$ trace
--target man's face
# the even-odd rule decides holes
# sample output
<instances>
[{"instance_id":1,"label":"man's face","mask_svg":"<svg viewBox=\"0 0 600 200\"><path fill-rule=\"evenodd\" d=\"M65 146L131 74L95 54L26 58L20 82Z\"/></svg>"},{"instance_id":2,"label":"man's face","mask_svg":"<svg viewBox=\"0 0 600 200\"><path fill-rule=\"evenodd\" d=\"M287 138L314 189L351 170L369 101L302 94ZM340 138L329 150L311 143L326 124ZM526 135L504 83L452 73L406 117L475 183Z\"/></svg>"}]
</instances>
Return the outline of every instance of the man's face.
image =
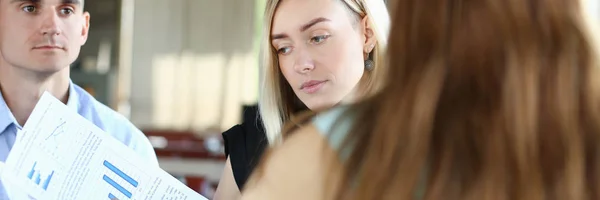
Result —
<instances>
[{"instance_id":1,"label":"man's face","mask_svg":"<svg viewBox=\"0 0 600 200\"><path fill-rule=\"evenodd\" d=\"M61 70L70 65L78 56L82 45L86 43L89 27L89 13L83 11L83 0L0 0L0 53L6 61L10 65L41 73L53 73Z\"/></svg>"}]
</instances>

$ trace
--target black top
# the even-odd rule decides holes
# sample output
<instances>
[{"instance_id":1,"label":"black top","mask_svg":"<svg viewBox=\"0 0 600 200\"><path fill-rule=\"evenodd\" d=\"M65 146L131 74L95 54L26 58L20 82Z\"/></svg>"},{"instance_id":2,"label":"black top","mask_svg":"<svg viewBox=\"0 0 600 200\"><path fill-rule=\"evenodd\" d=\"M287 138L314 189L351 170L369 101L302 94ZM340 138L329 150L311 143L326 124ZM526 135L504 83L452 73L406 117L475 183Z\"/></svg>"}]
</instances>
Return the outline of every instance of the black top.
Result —
<instances>
[{"instance_id":1,"label":"black top","mask_svg":"<svg viewBox=\"0 0 600 200\"><path fill-rule=\"evenodd\" d=\"M223 133L225 152L226 156L229 156L234 177L239 189L243 189L245 183L259 161L265 149L268 145L268 141L266 137L265 132L260 119L257 114L258 113L255 108L245 109L243 123L239 125L236 125Z\"/></svg>"}]
</instances>

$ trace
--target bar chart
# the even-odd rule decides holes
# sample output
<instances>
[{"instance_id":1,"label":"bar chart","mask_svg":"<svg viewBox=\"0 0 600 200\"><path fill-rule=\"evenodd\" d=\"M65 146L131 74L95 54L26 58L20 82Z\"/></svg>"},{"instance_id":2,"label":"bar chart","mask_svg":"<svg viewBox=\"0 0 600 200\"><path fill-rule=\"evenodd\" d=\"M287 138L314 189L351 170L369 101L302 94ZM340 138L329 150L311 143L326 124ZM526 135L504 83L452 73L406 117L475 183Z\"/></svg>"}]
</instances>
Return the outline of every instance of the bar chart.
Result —
<instances>
[{"instance_id":1,"label":"bar chart","mask_svg":"<svg viewBox=\"0 0 600 200\"><path fill-rule=\"evenodd\" d=\"M32 181L37 185L41 187L43 190L47 190L54 175L54 171L52 170L48 175L44 176L42 176L42 174L40 170L36 168L37 166L37 160L33 165L29 173L28 174L28 178Z\"/></svg>"},{"instance_id":2,"label":"bar chart","mask_svg":"<svg viewBox=\"0 0 600 200\"><path fill-rule=\"evenodd\" d=\"M108 174L104 174L102 178L108 184L125 196L125 197L130 198L133 196L132 191L126 188L137 188L140 183L130 175L124 172L112 163L106 160L104 160L103 164L109 171L112 175ZM113 199L117 197L114 194L110 193L108 195L109 199ZM115 178L119 178L121 183L120 185ZM111 176L116 177L111 179Z\"/></svg>"}]
</instances>

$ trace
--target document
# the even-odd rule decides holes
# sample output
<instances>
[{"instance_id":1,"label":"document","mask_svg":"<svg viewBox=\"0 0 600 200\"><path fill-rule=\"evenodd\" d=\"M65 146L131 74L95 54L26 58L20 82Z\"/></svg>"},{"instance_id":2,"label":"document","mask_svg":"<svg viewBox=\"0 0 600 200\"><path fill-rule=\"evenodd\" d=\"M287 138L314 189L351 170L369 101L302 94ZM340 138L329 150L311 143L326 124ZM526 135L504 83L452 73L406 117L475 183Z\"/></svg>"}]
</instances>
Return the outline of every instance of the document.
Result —
<instances>
[{"instance_id":1,"label":"document","mask_svg":"<svg viewBox=\"0 0 600 200\"><path fill-rule=\"evenodd\" d=\"M197 193L156 165L143 159L132 150L72 110L48 93L44 93L16 140L6 161L1 168L1 181L7 195L12 199L61 200L125 199L144 200L205 200L206 198Z\"/></svg>"}]
</instances>

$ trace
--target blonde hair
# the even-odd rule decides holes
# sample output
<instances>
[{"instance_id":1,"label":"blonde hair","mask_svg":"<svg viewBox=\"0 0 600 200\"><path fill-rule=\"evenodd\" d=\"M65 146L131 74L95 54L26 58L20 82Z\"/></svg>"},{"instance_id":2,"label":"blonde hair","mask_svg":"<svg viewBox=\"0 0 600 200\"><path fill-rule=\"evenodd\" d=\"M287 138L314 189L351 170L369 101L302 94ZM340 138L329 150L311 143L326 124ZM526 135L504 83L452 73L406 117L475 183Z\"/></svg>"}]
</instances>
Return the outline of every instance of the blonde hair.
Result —
<instances>
[{"instance_id":1,"label":"blonde hair","mask_svg":"<svg viewBox=\"0 0 600 200\"><path fill-rule=\"evenodd\" d=\"M273 17L280 0L268 0L266 4L265 14L264 29L262 41L262 61L261 66L265 67L261 71L262 75L261 80L262 89L259 101L259 110L268 140L270 145L274 145L281 142L281 134L282 124L290 119L293 114L299 111L307 109L295 95L288 83L281 73L278 64L276 51L271 45L271 32ZM372 95L381 85L383 77L386 47L390 22L389 15L385 4L383 0L341 0L348 8L361 17L368 16L368 22L374 32L377 43L370 55L374 63L374 68L371 72L366 72L360 82L360 88L368 96Z\"/></svg>"}]
</instances>

